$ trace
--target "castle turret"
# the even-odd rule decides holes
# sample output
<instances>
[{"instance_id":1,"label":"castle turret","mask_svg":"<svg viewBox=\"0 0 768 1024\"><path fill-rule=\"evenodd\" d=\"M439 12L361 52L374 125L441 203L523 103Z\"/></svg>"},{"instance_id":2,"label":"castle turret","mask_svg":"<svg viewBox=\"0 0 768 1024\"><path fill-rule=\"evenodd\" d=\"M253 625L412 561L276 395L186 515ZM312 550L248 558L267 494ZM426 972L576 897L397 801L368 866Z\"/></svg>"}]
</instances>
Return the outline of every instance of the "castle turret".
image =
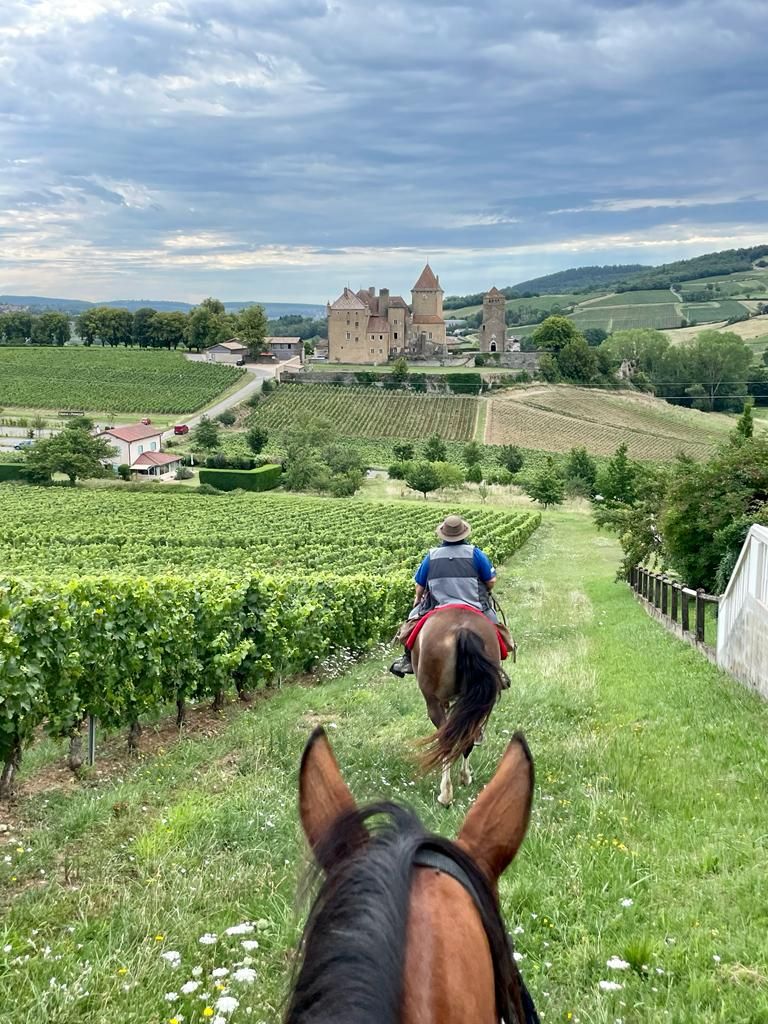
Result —
<instances>
[{"instance_id":1,"label":"castle turret","mask_svg":"<svg viewBox=\"0 0 768 1024\"><path fill-rule=\"evenodd\" d=\"M446 343L445 323L443 315L443 291L438 278L427 263L418 280L412 289L413 329L419 348L423 350L427 346L431 345L444 351Z\"/></svg>"},{"instance_id":2,"label":"castle turret","mask_svg":"<svg viewBox=\"0 0 768 1024\"><path fill-rule=\"evenodd\" d=\"M484 353L501 353L505 351L506 345L506 301L504 295L494 286L483 298L483 319L480 331L480 350Z\"/></svg>"}]
</instances>

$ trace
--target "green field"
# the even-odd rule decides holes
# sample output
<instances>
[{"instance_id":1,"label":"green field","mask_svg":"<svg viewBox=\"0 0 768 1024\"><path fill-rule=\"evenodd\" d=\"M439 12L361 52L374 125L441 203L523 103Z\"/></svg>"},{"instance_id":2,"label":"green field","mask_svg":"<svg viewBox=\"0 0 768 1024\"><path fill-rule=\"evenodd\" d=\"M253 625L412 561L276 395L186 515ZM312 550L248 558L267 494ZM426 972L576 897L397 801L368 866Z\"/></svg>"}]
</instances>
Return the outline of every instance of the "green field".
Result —
<instances>
[{"instance_id":1,"label":"green field","mask_svg":"<svg viewBox=\"0 0 768 1024\"><path fill-rule=\"evenodd\" d=\"M118 413L189 413L203 407L242 378L245 371L236 367L189 361L179 352L67 347L63 348L0 348L0 407L29 407L37 409L77 409Z\"/></svg>"},{"instance_id":2,"label":"green field","mask_svg":"<svg viewBox=\"0 0 768 1024\"><path fill-rule=\"evenodd\" d=\"M682 315L679 306L672 303L646 304L633 305L628 302L609 306L580 306L571 318L581 331L591 327L602 328L610 333L619 330L648 327L658 329L667 329L680 326ZM637 293L624 293L629 296Z\"/></svg>"},{"instance_id":3,"label":"green field","mask_svg":"<svg viewBox=\"0 0 768 1024\"><path fill-rule=\"evenodd\" d=\"M646 291L629 291L612 294L580 306L579 312L596 309L643 305L663 305L676 302L674 294L668 289L659 289Z\"/></svg>"},{"instance_id":4,"label":"green field","mask_svg":"<svg viewBox=\"0 0 768 1024\"><path fill-rule=\"evenodd\" d=\"M504 307L508 310L534 310L548 312L555 310L560 311L581 301L585 296L578 294L568 293L570 294L549 294L535 297L512 299L507 299ZM456 310L445 310L446 319L462 318L482 311L482 304L464 307Z\"/></svg>"},{"instance_id":5,"label":"green field","mask_svg":"<svg viewBox=\"0 0 768 1024\"><path fill-rule=\"evenodd\" d=\"M400 799L415 807L429 828L454 837L470 800L488 780L513 730L524 729L536 760L537 778L532 823L522 851L500 885L500 903L520 957L520 967L545 1022L762 1024L768 1016L764 769L768 756L768 707L650 619L614 576L619 549L583 516L558 511L500 574L499 588L521 648L511 687L492 717L485 744L474 754L475 783L448 812L435 804L435 779L421 779L413 769L412 742L431 731L416 685L388 677L386 651L354 667L329 666L322 685L286 687L242 713L194 713L179 741L166 721L144 735L146 758L132 763L101 733L98 766L78 783L52 767L63 747L41 743L27 765L21 796L11 813L0 859L0 1005L11 1007L13 1024L166 1024L173 1018L198 1023L225 991L240 1002L230 1020L278 1024L303 908L297 913L296 895L306 859L296 813L296 779L300 752L313 726L324 722L352 790L359 800ZM622 971L605 966L615 956L628 964ZM621 987L604 992L601 980ZM197 979L197 992L181 992Z\"/></svg>"},{"instance_id":6,"label":"green field","mask_svg":"<svg viewBox=\"0 0 768 1024\"><path fill-rule=\"evenodd\" d=\"M687 320L692 324L712 323L746 314L748 310L742 303L726 299L704 303L687 303L683 305L683 313Z\"/></svg>"},{"instance_id":7,"label":"green field","mask_svg":"<svg viewBox=\"0 0 768 1024\"><path fill-rule=\"evenodd\" d=\"M474 434L479 402L476 397L386 391L370 387L351 387L340 385L308 384L284 384L258 405L251 417L251 422L271 429L284 430L306 417L317 417L331 421L336 436L368 438L394 437L418 440L436 432L446 440L471 440Z\"/></svg>"},{"instance_id":8,"label":"green field","mask_svg":"<svg viewBox=\"0 0 768 1024\"><path fill-rule=\"evenodd\" d=\"M540 385L515 390L491 399L486 425L485 441L489 444L517 444L546 451L565 452L576 446L584 446L593 455L610 455L622 443L627 445L630 456L637 459L668 460L683 451L696 458L705 458L716 444L724 440L734 423L726 417L679 408L651 397L561 386Z\"/></svg>"}]
</instances>

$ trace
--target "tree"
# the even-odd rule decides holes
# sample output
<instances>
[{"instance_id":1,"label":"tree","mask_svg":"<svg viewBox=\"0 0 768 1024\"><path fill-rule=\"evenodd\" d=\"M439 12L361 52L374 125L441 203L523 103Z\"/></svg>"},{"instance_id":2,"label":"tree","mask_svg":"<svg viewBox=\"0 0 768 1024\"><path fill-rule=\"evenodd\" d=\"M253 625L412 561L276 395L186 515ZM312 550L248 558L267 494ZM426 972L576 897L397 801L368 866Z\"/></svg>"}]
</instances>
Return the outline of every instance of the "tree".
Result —
<instances>
[{"instance_id":1,"label":"tree","mask_svg":"<svg viewBox=\"0 0 768 1024\"><path fill-rule=\"evenodd\" d=\"M738 401L739 412L743 404L743 398L747 393L745 380L752 358L751 350L738 335L732 332L721 333L715 330L706 330L699 333L690 347L693 373L692 379L701 382L709 396L710 408L734 409L734 398Z\"/></svg>"},{"instance_id":2,"label":"tree","mask_svg":"<svg viewBox=\"0 0 768 1024\"><path fill-rule=\"evenodd\" d=\"M524 462L524 457L520 448L516 445L506 445L500 447L497 452L496 456L498 463L510 473L514 475L522 469Z\"/></svg>"},{"instance_id":3,"label":"tree","mask_svg":"<svg viewBox=\"0 0 768 1024\"><path fill-rule=\"evenodd\" d=\"M391 373L390 375L392 380L401 384L406 381L409 373L409 369L407 361L404 357L400 357L393 362Z\"/></svg>"},{"instance_id":4,"label":"tree","mask_svg":"<svg viewBox=\"0 0 768 1024\"><path fill-rule=\"evenodd\" d=\"M572 448L565 469L565 481L569 493L586 497L594 496L597 476L597 466L595 460L590 457L586 449L582 448Z\"/></svg>"},{"instance_id":5,"label":"tree","mask_svg":"<svg viewBox=\"0 0 768 1024\"><path fill-rule=\"evenodd\" d=\"M224 409L216 418L217 421L224 426L230 426L234 425L237 419L237 414L231 409Z\"/></svg>"},{"instance_id":6,"label":"tree","mask_svg":"<svg viewBox=\"0 0 768 1024\"><path fill-rule=\"evenodd\" d=\"M257 455L261 453L267 444L268 438L268 431L263 427L257 425L250 428L246 433L245 440L250 450Z\"/></svg>"},{"instance_id":7,"label":"tree","mask_svg":"<svg viewBox=\"0 0 768 1024\"><path fill-rule=\"evenodd\" d=\"M583 330L582 334L590 347L598 347L608 338L608 332L602 328L596 327L591 327Z\"/></svg>"},{"instance_id":8,"label":"tree","mask_svg":"<svg viewBox=\"0 0 768 1024\"><path fill-rule=\"evenodd\" d=\"M439 489L456 488L461 488L465 479L465 475L460 466L449 462L432 463L437 473L440 481Z\"/></svg>"},{"instance_id":9,"label":"tree","mask_svg":"<svg viewBox=\"0 0 768 1024\"><path fill-rule=\"evenodd\" d=\"M621 444L602 472L598 473L597 488L598 492L605 501L631 504L636 496L639 473L639 467L627 457L627 444Z\"/></svg>"},{"instance_id":10,"label":"tree","mask_svg":"<svg viewBox=\"0 0 768 1024\"><path fill-rule=\"evenodd\" d=\"M149 348L154 347L155 337L155 328L154 323L157 313L154 309L147 307L141 307L134 314L132 328L132 343L140 348Z\"/></svg>"},{"instance_id":11,"label":"tree","mask_svg":"<svg viewBox=\"0 0 768 1024\"><path fill-rule=\"evenodd\" d=\"M76 429L83 430L90 433L95 427L94 421L91 417L83 415L71 418L66 424L64 428L69 430Z\"/></svg>"},{"instance_id":12,"label":"tree","mask_svg":"<svg viewBox=\"0 0 768 1024\"><path fill-rule=\"evenodd\" d=\"M331 444L323 448L321 455L322 460L335 475L346 475L364 472L364 462L358 450L349 446L338 444Z\"/></svg>"},{"instance_id":13,"label":"tree","mask_svg":"<svg viewBox=\"0 0 768 1024\"><path fill-rule=\"evenodd\" d=\"M207 416L203 416L193 433L193 441L199 447L205 450L214 450L218 448L220 444L219 425L215 422L210 420Z\"/></svg>"},{"instance_id":14,"label":"tree","mask_svg":"<svg viewBox=\"0 0 768 1024\"><path fill-rule=\"evenodd\" d=\"M538 349L544 349L556 355L569 343L578 339L583 339L573 321L563 316L549 316L541 323L532 334L532 340Z\"/></svg>"},{"instance_id":15,"label":"tree","mask_svg":"<svg viewBox=\"0 0 768 1024\"><path fill-rule=\"evenodd\" d=\"M237 332L240 339L248 347L250 358L255 358L264 351L266 338L268 333L268 322L264 308L258 304L247 307L241 311L237 318Z\"/></svg>"},{"instance_id":16,"label":"tree","mask_svg":"<svg viewBox=\"0 0 768 1024\"><path fill-rule=\"evenodd\" d=\"M71 427L61 431L58 435L38 441L34 448L30 448L27 458L27 466L37 478L50 478L53 473L59 472L68 476L71 486L75 485L77 479L91 478L103 476L105 472L102 461L116 455L116 449L102 438L94 437L86 430L79 427Z\"/></svg>"},{"instance_id":17,"label":"tree","mask_svg":"<svg viewBox=\"0 0 768 1024\"><path fill-rule=\"evenodd\" d=\"M33 331L33 318L27 311L13 311L0 316L0 327L4 339L7 344L17 345L26 344L31 340Z\"/></svg>"},{"instance_id":18,"label":"tree","mask_svg":"<svg viewBox=\"0 0 768 1024\"><path fill-rule=\"evenodd\" d=\"M587 384L592 380L597 371L597 360L594 352L582 337L578 337L567 343L555 357L561 374L565 380L580 384Z\"/></svg>"},{"instance_id":19,"label":"tree","mask_svg":"<svg viewBox=\"0 0 768 1024\"><path fill-rule=\"evenodd\" d=\"M32 340L34 344L64 346L70 339L70 324L69 317L64 313L53 311L48 311L33 319Z\"/></svg>"},{"instance_id":20,"label":"tree","mask_svg":"<svg viewBox=\"0 0 768 1024\"><path fill-rule=\"evenodd\" d=\"M539 361L538 372L542 379L550 383L556 383L561 379L558 364L556 358L546 351L541 357Z\"/></svg>"},{"instance_id":21,"label":"tree","mask_svg":"<svg viewBox=\"0 0 768 1024\"><path fill-rule=\"evenodd\" d=\"M748 439L753 437L754 433L754 427L753 408L751 403L747 403L742 414L738 420L735 429L735 440L739 441L743 439Z\"/></svg>"},{"instance_id":22,"label":"tree","mask_svg":"<svg viewBox=\"0 0 768 1024\"><path fill-rule=\"evenodd\" d=\"M462 454L463 461L468 468L479 464L482 460L483 452L481 447L476 441L472 441L465 445Z\"/></svg>"},{"instance_id":23,"label":"tree","mask_svg":"<svg viewBox=\"0 0 768 1024\"><path fill-rule=\"evenodd\" d=\"M565 488L564 481L556 466L552 457L548 456L544 466L533 477L524 488L526 493L531 499L540 503L546 508L552 505L561 504L565 496Z\"/></svg>"},{"instance_id":24,"label":"tree","mask_svg":"<svg viewBox=\"0 0 768 1024\"><path fill-rule=\"evenodd\" d=\"M466 481L470 483L480 484L483 479L483 471L479 463L474 463L468 466L465 476Z\"/></svg>"},{"instance_id":25,"label":"tree","mask_svg":"<svg viewBox=\"0 0 768 1024\"><path fill-rule=\"evenodd\" d=\"M223 316L225 313L225 306L221 301L212 297L208 297L201 302L200 307L207 310L214 316Z\"/></svg>"},{"instance_id":26,"label":"tree","mask_svg":"<svg viewBox=\"0 0 768 1024\"><path fill-rule=\"evenodd\" d=\"M423 461L411 464L404 480L408 487L424 495L425 501L428 493L438 489L441 485L441 478L439 472L431 461Z\"/></svg>"},{"instance_id":27,"label":"tree","mask_svg":"<svg viewBox=\"0 0 768 1024\"><path fill-rule=\"evenodd\" d=\"M394 457L397 462L408 462L413 460L415 455L414 446L408 443L397 443L393 445L393 451Z\"/></svg>"},{"instance_id":28,"label":"tree","mask_svg":"<svg viewBox=\"0 0 768 1024\"><path fill-rule=\"evenodd\" d=\"M655 375L662 365L665 354L670 347L670 342L666 335L659 331L651 329L629 329L615 332L600 345L600 352L607 354L615 367L626 361L650 376Z\"/></svg>"},{"instance_id":29,"label":"tree","mask_svg":"<svg viewBox=\"0 0 768 1024\"><path fill-rule=\"evenodd\" d=\"M447 458L447 447L439 434L435 433L427 440L424 449L424 458L429 462L444 462Z\"/></svg>"},{"instance_id":30,"label":"tree","mask_svg":"<svg viewBox=\"0 0 768 1024\"><path fill-rule=\"evenodd\" d=\"M174 350L188 344L189 319L184 313L177 311L157 313L152 323L152 343L154 347L163 347Z\"/></svg>"},{"instance_id":31,"label":"tree","mask_svg":"<svg viewBox=\"0 0 768 1024\"><path fill-rule=\"evenodd\" d=\"M97 309L94 307L86 310L77 317L76 322L76 330L78 335L82 340L85 346L89 347L93 345L98 337L98 322Z\"/></svg>"}]
</instances>

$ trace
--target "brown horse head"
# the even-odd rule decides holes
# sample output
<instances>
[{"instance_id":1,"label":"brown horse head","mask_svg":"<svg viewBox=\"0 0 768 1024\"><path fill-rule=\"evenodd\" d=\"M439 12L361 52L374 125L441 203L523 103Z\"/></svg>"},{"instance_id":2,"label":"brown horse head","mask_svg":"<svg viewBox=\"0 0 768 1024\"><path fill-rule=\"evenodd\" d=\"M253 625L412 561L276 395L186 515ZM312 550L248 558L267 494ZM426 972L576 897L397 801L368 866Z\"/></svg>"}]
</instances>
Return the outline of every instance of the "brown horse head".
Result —
<instances>
[{"instance_id":1,"label":"brown horse head","mask_svg":"<svg viewBox=\"0 0 768 1024\"><path fill-rule=\"evenodd\" d=\"M533 786L533 762L523 736L517 734L508 747L493 778L469 810L456 843L426 833L414 814L395 804L377 804L359 811L341 773L324 731L314 732L303 755L300 777L300 814L304 830L325 878L304 930L301 959L285 1019L286 1024L455 1024L524 1024L537 1018L511 955L496 897L497 881L519 849L529 823Z\"/></svg>"}]
</instances>

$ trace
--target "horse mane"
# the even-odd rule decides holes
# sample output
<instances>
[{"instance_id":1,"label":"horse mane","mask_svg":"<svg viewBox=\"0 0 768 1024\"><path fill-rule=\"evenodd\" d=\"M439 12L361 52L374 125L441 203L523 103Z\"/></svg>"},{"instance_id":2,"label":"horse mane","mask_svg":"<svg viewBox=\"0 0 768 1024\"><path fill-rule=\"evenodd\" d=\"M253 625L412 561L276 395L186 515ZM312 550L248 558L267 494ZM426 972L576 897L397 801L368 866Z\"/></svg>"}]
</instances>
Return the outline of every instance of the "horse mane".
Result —
<instances>
[{"instance_id":1,"label":"horse mane","mask_svg":"<svg viewBox=\"0 0 768 1024\"><path fill-rule=\"evenodd\" d=\"M490 886L470 856L452 841L426 832L415 813L395 803L380 802L342 814L315 851L318 865L325 865L327 871L304 928L292 992L284 1020L286 1024L398 1024L402 1005L406 935L414 857L424 844L445 854L465 872L473 887L480 916L487 936L494 966L498 1016L510 1024L519 1016L511 994L519 979L497 903ZM371 818L383 819L372 824Z\"/></svg>"}]
</instances>

